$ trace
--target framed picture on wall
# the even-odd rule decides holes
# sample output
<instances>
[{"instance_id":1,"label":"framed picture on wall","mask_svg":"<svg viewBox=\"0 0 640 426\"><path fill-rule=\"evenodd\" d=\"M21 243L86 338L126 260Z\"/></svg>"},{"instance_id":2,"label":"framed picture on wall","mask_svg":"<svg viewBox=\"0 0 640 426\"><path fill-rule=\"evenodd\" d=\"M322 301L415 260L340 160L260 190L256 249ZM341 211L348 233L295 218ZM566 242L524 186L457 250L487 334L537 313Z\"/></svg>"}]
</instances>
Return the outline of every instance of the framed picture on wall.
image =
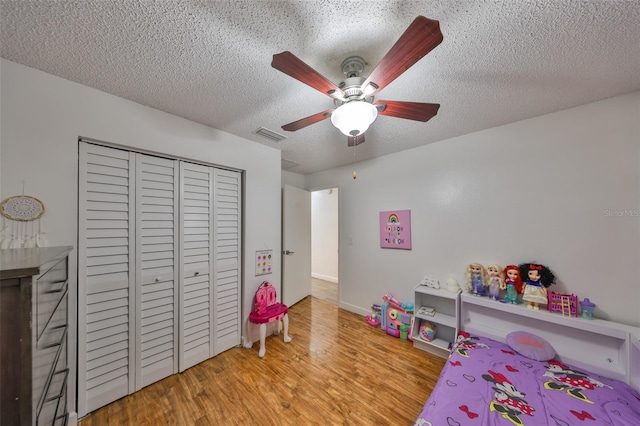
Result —
<instances>
[{"instance_id":1,"label":"framed picture on wall","mask_svg":"<svg viewBox=\"0 0 640 426\"><path fill-rule=\"evenodd\" d=\"M411 239L411 210L396 210L394 211L382 211L379 213L380 231L380 248L386 248L411 250L412 246Z\"/></svg>"},{"instance_id":2,"label":"framed picture on wall","mask_svg":"<svg viewBox=\"0 0 640 426\"><path fill-rule=\"evenodd\" d=\"M273 249L266 250L262 250L256 251L256 276L264 275L272 273L272 267Z\"/></svg>"}]
</instances>

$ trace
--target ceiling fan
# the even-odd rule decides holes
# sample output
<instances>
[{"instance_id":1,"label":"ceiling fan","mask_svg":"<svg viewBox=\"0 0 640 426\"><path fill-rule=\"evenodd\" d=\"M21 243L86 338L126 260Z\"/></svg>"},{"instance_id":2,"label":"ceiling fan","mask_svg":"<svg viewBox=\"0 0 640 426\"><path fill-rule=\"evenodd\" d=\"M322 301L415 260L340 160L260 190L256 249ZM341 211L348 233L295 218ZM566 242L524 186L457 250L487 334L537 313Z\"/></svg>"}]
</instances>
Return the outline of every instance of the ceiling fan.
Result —
<instances>
[{"instance_id":1,"label":"ceiling fan","mask_svg":"<svg viewBox=\"0 0 640 426\"><path fill-rule=\"evenodd\" d=\"M426 122L437 114L440 105L431 103L374 100L374 96L443 41L438 21L429 19L423 16L418 16L405 31L367 78L359 77L365 63L362 58L355 56L347 58L342 64L342 70L348 77L337 86L294 55L288 51L273 55L272 67L300 81L334 99L335 108L324 111L282 126L285 131L296 131L330 117L333 125L348 137L348 145L353 146L364 142L364 133L379 114L387 116Z\"/></svg>"}]
</instances>

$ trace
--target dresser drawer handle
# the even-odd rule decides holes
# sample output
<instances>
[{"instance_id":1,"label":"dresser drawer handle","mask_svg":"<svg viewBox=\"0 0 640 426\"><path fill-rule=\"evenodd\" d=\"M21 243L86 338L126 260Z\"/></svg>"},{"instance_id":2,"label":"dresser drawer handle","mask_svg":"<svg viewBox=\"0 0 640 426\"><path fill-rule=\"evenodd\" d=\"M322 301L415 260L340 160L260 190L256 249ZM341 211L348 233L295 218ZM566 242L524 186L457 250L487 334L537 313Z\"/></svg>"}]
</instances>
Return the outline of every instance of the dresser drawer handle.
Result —
<instances>
[{"instance_id":1,"label":"dresser drawer handle","mask_svg":"<svg viewBox=\"0 0 640 426\"><path fill-rule=\"evenodd\" d=\"M197 271L194 273L194 276L198 276L200 273L201 272Z\"/></svg>"}]
</instances>

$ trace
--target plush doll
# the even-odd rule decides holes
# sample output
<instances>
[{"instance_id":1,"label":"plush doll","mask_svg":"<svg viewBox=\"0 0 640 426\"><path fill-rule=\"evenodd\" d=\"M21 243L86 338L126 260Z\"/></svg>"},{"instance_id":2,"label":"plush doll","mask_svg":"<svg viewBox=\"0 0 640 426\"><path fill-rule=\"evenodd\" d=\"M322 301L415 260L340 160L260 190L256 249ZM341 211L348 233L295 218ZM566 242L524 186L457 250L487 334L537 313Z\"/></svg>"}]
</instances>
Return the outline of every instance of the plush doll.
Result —
<instances>
[{"instance_id":1,"label":"plush doll","mask_svg":"<svg viewBox=\"0 0 640 426\"><path fill-rule=\"evenodd\" d=\"M532 263L527 263L519 265L520 275L525 278L524 285L523 297L522 299L528 303L527 307L531 309L538 310L539 308L539 304L547 304L547 288L551 285L555 283L555 275L546 266Z\"/></svg>"},{"instance_id":2,"label":"plush doll","mask_svg":"<svg viewBox=\"0 0 640 426\"><path fill-rule=\"evenodd\" d=\"M486 295L486 288L488 285L488 277L485 267L478 263L473 263L468 266L465 276L466 278L465 286L468 291L476 295Z\"/></svg>"},{"instance_id":3,"label":"plush doll","mask_svg":"<svg viewBox=\"0 0 640 426\"><path fill-rule=\"evenodd\" d=\"M523 291L523 284L520 275L520 271L517 265L509 265L505 267L506 282L505 280L506 293L506 297L501 301L505 303L518 304L521 304L517 295Z\"/></svg>"},{"instance_id":4,"label":"plush doll","mask_svg":"<svg viewBox=\"0 0 640 426\"><path fill-rule=\"evenodd\" d=\"M500 290L506 289L505 284L504 275L504 271L498 264L494 264L487 267L488 279L489 297L494 300L499 300Z\"/></svg>"}]
</instances>

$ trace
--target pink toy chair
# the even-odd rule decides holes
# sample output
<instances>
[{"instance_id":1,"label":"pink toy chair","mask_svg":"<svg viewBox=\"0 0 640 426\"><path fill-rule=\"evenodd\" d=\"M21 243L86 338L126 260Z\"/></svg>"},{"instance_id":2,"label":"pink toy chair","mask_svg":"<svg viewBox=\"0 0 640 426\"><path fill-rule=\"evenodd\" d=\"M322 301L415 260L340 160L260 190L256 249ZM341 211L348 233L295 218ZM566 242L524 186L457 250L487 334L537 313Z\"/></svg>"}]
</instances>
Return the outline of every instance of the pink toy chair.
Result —
<instances>
[{"instance_id":1,"label":"pink toy chair","mask_svg":"<svg viewBox=\"0 0 640 426\"><path fill-rule=\"evenodd\" d=\"M271 322L278 321L278 326L275 334L279 334L281 325L279 320L282 319L284 327L284 342L288 343L292 340L288 333L288 307L282 303L278 303L275 288L269 282L265 281L261 283L255 295L255 305L254 309L249 316L249 322L260 325L260 344L259 357L262 358L266 352L265 346L266 332L266 325Z\"/></svg>"}]
</instances>

